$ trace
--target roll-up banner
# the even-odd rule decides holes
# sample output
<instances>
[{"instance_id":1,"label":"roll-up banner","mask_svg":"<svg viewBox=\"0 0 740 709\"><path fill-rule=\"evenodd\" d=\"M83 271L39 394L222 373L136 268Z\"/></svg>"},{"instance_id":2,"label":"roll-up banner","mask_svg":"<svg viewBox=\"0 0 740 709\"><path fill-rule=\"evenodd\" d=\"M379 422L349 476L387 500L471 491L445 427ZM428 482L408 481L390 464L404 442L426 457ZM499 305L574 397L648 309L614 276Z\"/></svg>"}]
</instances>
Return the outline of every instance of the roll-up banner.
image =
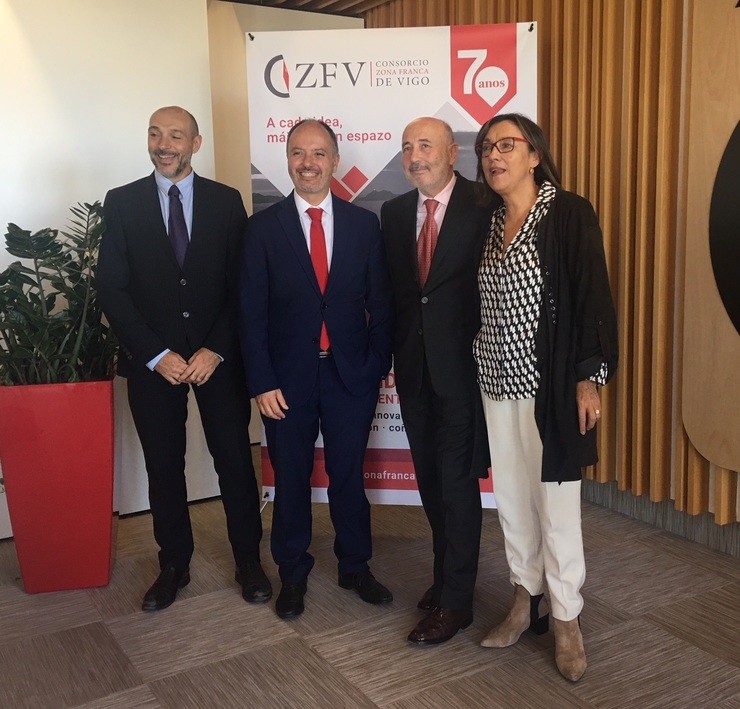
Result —
<instances>
[{"instance_id":1,"label":"roll-up banner","mask_svg":"<svg viewBox=\"0 0 740 709\"><path fill-rule=\"evenodd\" d=\"M518 112L537 119L537 23L519 23L424 28L266 32L247 33L248 103L253 199L255 213L288 195L293 189L286 163L287 133L301 119L314 118L327 122L337 134L340 153L339 168L332 182L333 193L379 214L382 202L411 190L402 170L400 149L403 128L419 116L435 116L450 124L460 148L456 169L469 179L475 179L474 137L482 124L498 112ZM420 504L392 370L381 384L376 412L371 428L364 470L366 492L371 503ZM318 438L312 484L314 501L325 501L328 481L324 467L323 442ZM263 492L270 500L274 493L274 473L262 440ZM481 481L482 500L485 507L495 507L491 477Z\"/></svg>"}]
</instances>

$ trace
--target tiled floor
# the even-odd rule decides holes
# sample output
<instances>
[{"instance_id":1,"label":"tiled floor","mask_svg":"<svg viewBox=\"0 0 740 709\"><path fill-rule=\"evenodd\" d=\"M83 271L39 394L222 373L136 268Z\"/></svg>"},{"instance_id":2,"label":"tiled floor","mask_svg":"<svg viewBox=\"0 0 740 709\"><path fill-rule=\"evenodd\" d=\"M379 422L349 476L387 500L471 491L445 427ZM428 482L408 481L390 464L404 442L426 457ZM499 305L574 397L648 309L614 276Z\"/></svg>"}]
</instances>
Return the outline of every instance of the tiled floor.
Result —
<instances>
[{"instance_id":1,"label":"tiled floor","mask_svg":"<svg viewBox=\"0 0 740 709\"><path fill-rule=\"evenodd\" d=\"M422 509L410 507L374 507L375 575L393 589L396 599L387 607L371 607L337 585L331 526L326 505L315 505L313 552L317 561L310 578L304 615L288 623L276 618L271 604L256 607L243 602L236 584L219 501L192 506L197 549L191 567L192 582L167 611L144 614L139 609L142 595L156 574L156 556L148 514L119 520L116 565L108 588L35 595L24 594L12 541L0 542L0 707L321 707L385 707L392 709L467 707L718 708L740 707L740 560L717 553L584 502L584 529L588 572L582 621L589 666L581 682L572 685L560 677L554 666L552 632L539 637L525 634L517 645L503 650L480 649L479 640L505 614L511 595L496 511L486 510L474 624L442 646L419 648L407 644L404 637L420 617L414 605L430 581L430 542ZM264 512L266 570L278 590L277 572L269 559L270 506Z\"/></svg>"}]
</instances>

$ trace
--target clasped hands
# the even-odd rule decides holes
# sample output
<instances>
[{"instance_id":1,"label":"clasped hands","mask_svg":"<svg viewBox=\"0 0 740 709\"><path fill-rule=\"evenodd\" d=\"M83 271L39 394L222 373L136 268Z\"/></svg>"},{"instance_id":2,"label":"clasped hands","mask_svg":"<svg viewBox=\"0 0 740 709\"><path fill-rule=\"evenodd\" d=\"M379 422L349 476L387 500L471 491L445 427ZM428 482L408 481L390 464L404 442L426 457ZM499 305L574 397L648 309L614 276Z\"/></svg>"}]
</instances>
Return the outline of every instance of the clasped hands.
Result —
<instances>
[{"instance_id":1,"label":"clasped hands","mask_svg":"<svg viewBox=\"0 0 740 709\"><path fill-rule=\"evenodd\" d=\"M179 354L171 351L164 355L155 367L155 371L165 378L171 384L176 385L185 383L196 385L201 385L207 382L221 361L220 357L214 352L206 348L200 348L187 361Z\"/></svg>"}]
</instances>

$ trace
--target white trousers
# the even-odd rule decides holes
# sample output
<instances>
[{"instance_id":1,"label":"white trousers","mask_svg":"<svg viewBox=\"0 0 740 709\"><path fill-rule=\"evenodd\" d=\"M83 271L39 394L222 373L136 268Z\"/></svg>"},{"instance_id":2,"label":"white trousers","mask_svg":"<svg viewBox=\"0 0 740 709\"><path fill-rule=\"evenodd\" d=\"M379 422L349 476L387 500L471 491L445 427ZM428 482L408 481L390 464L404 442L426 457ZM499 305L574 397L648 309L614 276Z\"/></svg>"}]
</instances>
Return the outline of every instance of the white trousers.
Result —
<instances>
[{"instance_id":1,"label":"white trousers","mask_svg":"<svg viewBox=\"0 0 740 709\"><path fill-rule=\"evenodd\" d=\"M494 401L483 393L483 399L490 446L495 500L504 537L511 582L522 586L532 595L543 593L547 583L551 612L554 618L565 621L575 619L582 611L583 601L580 591L585 580L585 561L582 543L580 481L541 482L542 445L534 415L534 399Z\"/></svg>"}]
</instances>

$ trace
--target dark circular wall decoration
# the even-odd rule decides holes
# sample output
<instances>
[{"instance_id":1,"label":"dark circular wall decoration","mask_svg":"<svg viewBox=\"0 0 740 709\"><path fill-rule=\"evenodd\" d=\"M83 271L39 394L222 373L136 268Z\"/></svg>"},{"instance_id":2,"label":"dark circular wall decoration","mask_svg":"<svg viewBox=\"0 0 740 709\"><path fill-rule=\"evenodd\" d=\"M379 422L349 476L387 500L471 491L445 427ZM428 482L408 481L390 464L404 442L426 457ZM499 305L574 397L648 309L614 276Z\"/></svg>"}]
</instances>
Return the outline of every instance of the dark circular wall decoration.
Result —
<instances>
[{"instance_id":1,"label":"dark circular wall decoration","mask_svg":"<svg viewBox=\"0 0 740 709\"><path fill-rule=\"evenodd\" d=\"M711 200L709 219L709 243L712 267L717 286L724 306L739 335L740 333L740 122L738 122L724 152L718 168Z\"/></svg>"}]
</instances>

